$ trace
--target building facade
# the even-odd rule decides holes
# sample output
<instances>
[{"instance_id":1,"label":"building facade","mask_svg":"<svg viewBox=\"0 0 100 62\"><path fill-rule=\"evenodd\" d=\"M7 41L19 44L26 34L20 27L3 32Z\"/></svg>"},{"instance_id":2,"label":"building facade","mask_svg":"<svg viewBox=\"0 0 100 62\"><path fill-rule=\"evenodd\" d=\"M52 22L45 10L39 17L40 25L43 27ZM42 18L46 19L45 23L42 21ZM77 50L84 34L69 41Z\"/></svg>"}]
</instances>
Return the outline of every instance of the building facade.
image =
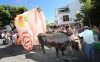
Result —
<instances>
[{"instance_id":1,"label":"building facade","mask_svg":"<svg viewBox=\"0 0 100 62\"><path fill-rule=\"evenodd\" d=\"M63 7L59 8L58 7L55 11L55 21L57 24L58 25L66 25L68 23L73 24L71 23L75 23L74 20L75 18L76 20L76 16L75 16L77 11L79 11L81 6L80 2L77 0Z\"/></svg>"}]
</instances>

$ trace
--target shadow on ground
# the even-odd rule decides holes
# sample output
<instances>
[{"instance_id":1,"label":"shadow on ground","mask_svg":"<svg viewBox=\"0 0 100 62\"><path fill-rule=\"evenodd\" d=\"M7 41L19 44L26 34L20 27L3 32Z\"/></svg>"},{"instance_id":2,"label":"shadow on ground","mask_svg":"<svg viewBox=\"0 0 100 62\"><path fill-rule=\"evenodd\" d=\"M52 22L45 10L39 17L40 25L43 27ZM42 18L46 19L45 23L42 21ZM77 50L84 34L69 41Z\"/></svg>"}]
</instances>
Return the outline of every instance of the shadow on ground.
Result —
<instances>
[{"instance_id":1,"label":"shadow on ground","mask_svg":"<svg viewBox=\"0 0 100 62\"><path fill-rule=\"evenodd\" d=\"M28 51L26 51L21 47L23 46L17 45L13 45L11 46L6 46L5 48L1 48L0 51L0 59L5 57L9 57L19 55L28 53Z\"/></svg>"},{"instance_id":2,"label":"shadow on ground","mask_svg":"<svg viewBox=\"0 0 100 62\"><path fill-rule=\"evenodd\" d=\"M0 46L3 46L3 42L1 45L0 43Z\"/></svg>"},{"instance_id":3,"label":"shadow on ground","mask_svg":"<svg viewBox=\"0 0 100 62\"><path fill-rule=\"evenodd\" d=\"M60 51L59 53L59 60L57 60L56 56L56 52L54 48L50 49L46 48L48 49L44 49L46 50L46 55L43 54L42 50L40 50L39 51L38 46L34 46L35 50L32 50L37 53L29 53L25 55L27 59L31 59L38 62L69 62L69 60L68 59L64 59L61 53Z\"/></svg>"},{"instance_id":4,"label":"shadow on ground","mask_svg":"<svg viewBox=\"0 0 100 62\"><path fill-rule=\"evenodd\" d=\"M31 59L36 61L39 62L100 62L100 58L99 60L100 56L100 51L99 50L95 50L95 57L96 59L95 60L91 60L89 61L85 60L80 51L73 50L73 54L70 52L69 52L68 48L65 52L67 59L64 59L61 54L61 51L59 54L59 60L56 60L56 54L55 49L46 49L46 54L47 52L46 56L44 56L42 51L35 50L33 51L37 52L37 54L35 53L29 53L25 55L27 59ZM37 49L39 48L34 47Z\"/></svg>"},{"instance_id":5,"label":"shadow on ground","mask_svg":"<svg viewBox=\"0 0 100 62\"><path fill-rule=\"evenodd\" d=\"M50 49L45 49L47 54L45 55L47 56L43 55L43 54L42 50L39 50L39 46L32 46L34 47L32 51L29 52L29 51L24 50L22 46L20 45L16 45L12 46L7 46L4 48L0 48L0 59L2 58L15 56L24 54L26 55L22 55L26 57L26 59L31 59L37 62L100 62L100 51L99 50L95 50L95 60L93 61L85 61L80 51L77 51L73 50L73 54L70 52L69 52L68 48L65 52L67 59L64 59L60 51L59 54L59 60L56 59L56 53L54 48ZM1 43L0 47L3 45Z\"/></svg>"}]
</instances>

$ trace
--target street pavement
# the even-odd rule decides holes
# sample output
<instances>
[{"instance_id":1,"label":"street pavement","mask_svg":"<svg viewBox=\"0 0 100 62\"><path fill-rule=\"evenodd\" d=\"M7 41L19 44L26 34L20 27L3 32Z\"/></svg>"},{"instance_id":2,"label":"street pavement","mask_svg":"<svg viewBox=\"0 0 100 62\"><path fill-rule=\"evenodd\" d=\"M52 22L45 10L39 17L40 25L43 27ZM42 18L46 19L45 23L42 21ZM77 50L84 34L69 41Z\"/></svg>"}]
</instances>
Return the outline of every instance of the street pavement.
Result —
<instances>
[{"instance_id":1,"label":"street pavement","mask_svg":"<svg viewBox=\"0 0 100 62\"><path fill-rule=\"evenodd\" d=\"M79 51L73 50L73 53L69 52L69 51L68 47L67 50L65 52L67 59L64 59L60 51L59 54L59 60L57 60L56 56L56 52L54 48L50 49L46 47L45 48L47 54L45 55L44 56L42 50L39 50L39 46L37 45L33 46L33 50L32 51L28 51L24 50L22 46L20 45L16 45L12 46L4 45L2 43L2 39L0 39L0 62L100 62L100 51L99 50L95 50L95 60L88 61L84 60L84 59L80 51L78 50Z\"/></svg>"}]
</instances>

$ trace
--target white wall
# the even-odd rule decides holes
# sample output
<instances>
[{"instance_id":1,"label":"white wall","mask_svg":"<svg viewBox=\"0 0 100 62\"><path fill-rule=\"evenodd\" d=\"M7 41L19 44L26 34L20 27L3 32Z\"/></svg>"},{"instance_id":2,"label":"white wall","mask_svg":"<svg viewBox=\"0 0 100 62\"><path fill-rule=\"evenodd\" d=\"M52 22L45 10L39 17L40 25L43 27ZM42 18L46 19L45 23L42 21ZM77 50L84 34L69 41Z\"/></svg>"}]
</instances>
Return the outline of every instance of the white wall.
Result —
<instances>
[{"instance_id":1,"label":"white wall","mask_svg":"<svg viewBox=\"0 0 100 62\"><path fill-rule=\"evenodd\" d=\"M63 22L63 15L69 15L69 17L70 17L69 13L65 13L63 14L59 14L57 17L58 21L58 25L65 24L68 22Z\"/></svg>"},{"instance_id":2,"label":"white wall","mask_svg":"<svg viewBox=\"0 0 100 62\"><path fill-rule=\"evenodd\" d=\"M76 12L80 10L80 8L81 4L77 1L70 3L68 7L69 7L70 13L58 13L57 9L56 12L55 16L56 15L57 15L56 18L58 22L58 25L64 24L68 23L67 22L63 22L63 15L69 15L69 21L68 22L73 23L74 23L74 19L76 19L75 14L76 16Z\"/></svg>"},{"instance_id":3,"label":"white wall","mask_svg":"<svg viewBox=\"0 0 100 62\"><path fill-rule=\"evenodd\" d=\"M69 8L71 13L69 15L71 16L69 17L73 19L71 20L76 19L75 14L76 16L76 12L80 10L80 8L81 4L77 1L74 2L70 4L69 3Z\"/></svg>"},{"instance_id":4,"label":"white wall","mask_svg":"<svg viewBox=\"0 0 100 62\"><path fill-rule=\"evenodd\" d=\"M11 31L11 29L10 25L6 25L5 27L7 31Z\"/></svg>"}]
</instances>

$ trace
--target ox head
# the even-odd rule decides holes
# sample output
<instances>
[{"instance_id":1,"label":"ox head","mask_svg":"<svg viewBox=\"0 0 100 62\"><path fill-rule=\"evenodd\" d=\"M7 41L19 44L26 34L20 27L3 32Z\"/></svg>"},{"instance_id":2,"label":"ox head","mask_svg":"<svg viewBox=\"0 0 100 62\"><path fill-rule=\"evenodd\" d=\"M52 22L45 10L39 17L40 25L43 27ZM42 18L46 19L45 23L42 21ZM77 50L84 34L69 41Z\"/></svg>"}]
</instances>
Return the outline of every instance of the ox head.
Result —
<instances>
[{"instance_id":1,"label":"ox head","mask_svg":"<svg viewBox=\"0 0 100 62\"><path fill-rule=\"evenodd\" d=\"M74 49L77 50L81 47L80 42L80 41L79 37L75 36L76 35L71 35L69 38L70 41L69 46L70 46Z\"/></svg>"},{"instance_id":2,"label":"ox head","mask_svg":"<svg viewBox=\"0 0 100 62\"><path fill-rule=\"evenodd\" d=\"M72 44L72 48L76 50L80 49L79 48L78 42L72 41L71 44Z\"/></svg>"},{"instance_id":3,"label":"ox head","mask_svg":"<svg viewBox=\"0 0 100 62\"><path fill-rule=\"evenodd\" d=\"M72 41L66 41L63 43L59 43L59 50L63 50L61 49L66 50L67 47L70 46L71 46L72 49L78 50L79 49L78 42Z\"/></svg>"},{"instance_id":4,"label":"ox head","mask_svg":"<svg viewBox=\"0 0 100 62\"><path fill-rule=\"evenodd\" d=\"M66 47L71 46L72 49L78 50L79 48L78 42L72 41L68 41L64 42L61 46L65 51L66 49Z\"/></svg>"},{"instance_id":5,"label":"ox head","mask_svg":"<svg viewBox=\"0 0 100 62\"><path fill-rule=\"evenodd\" d=\"M59 50L66 50L67 46L69 46L69 41L65 41L64 43L59 43Z\"/></svg>"}]
</instances>

